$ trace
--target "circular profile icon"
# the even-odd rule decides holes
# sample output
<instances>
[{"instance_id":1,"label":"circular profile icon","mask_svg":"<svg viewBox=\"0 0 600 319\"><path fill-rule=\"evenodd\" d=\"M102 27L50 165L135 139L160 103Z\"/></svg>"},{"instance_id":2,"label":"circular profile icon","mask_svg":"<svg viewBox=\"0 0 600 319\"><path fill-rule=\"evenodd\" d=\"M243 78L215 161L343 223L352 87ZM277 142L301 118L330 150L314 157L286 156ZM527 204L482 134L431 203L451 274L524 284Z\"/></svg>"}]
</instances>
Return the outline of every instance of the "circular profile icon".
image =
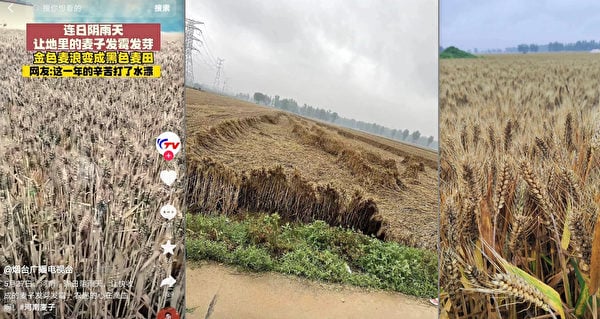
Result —
<instances>
[{"instance_id":1,"label":"circular profile icon","mask_svg":"<svg viewBox=\"0 0 600 319\"><path fill-rule=\"evenodd\" d=\"M171 307L167 307L162 309L158 312L157 319L180 319L180 317L176 310L175 309Z\"/></svg>"},{"instance_id":2,"label":"circular profile icon","mask_svg":"<svg viewBox=\"0 0 600 319\"><path fill-rule=\"evenodd\" d=\"M165 159L169 161L173 159L174 157L182 148L180 139L176 133L170 132L165 132L161 134L156 138L156 147L158 152L163 155Z\"/></svg>"}]
</instances>

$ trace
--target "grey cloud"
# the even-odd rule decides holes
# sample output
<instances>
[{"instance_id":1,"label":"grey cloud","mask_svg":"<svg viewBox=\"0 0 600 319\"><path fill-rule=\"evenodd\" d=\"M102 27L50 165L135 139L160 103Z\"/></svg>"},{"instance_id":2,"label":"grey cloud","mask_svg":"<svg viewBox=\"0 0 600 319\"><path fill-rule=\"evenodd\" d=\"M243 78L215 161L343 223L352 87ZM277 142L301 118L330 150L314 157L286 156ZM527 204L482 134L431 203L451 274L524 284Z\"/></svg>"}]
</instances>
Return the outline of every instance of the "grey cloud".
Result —
<instances>
[{"instance_id":1,"label":"grey cloud","mask_svg":"<svg viewBox=\"0 0 600 319\"><path fill-rule=\"evenodd\" d=\"M187 16L204 21L212 54L226 58L225 72L230 79L230 86L235 91L252 93L257 91L293 98L300 102L334 110L344 116L400 129L419 130L426 135L437 135L437 1L318 1L314 0L298 1L219 1L188 2ZM214 69L202 64L197 70L201 82L212 84L214 77Z\"/></svg>"}]
</instances>

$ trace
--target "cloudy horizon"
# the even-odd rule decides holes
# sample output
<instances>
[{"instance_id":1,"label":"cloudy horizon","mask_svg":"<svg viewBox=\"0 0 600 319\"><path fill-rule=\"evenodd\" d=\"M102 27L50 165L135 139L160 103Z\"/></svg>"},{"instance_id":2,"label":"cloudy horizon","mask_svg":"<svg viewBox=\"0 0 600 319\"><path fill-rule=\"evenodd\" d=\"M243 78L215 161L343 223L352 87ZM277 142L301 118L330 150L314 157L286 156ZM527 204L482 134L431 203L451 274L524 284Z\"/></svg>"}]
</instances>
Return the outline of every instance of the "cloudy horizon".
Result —
<instances>
[{"instance_id":1,"label":"cloudy horizon","mask_svg":"<svg viewBox=\"0 0 600 319\"><path fill-rule=\"evenodd\" d=\"M186 2L186 17L204 22L202 40L206 45L194 59L195 81L209 86L213 84L216 71L215 63L218 58L224 58L224 75L228 91L252 94L257 92L295 99L300 105L307 104L337 112L341 116L367 122L373 122L390 128L420 131L422 135L438 137L437 60L437 1L415 1L411 3L348 1L339 0L325 2L314 0L287 2L253 0L241 2L230 0L208 0L200 2Z\"/></svg>"},{"instance_id":2,"label":"cloudy horizon","mask_svg":"<svg viewBox=\"0 0 600 319\"><path fill-rule=\"evenodd\" d=\"M441 1L440 10L440 45L444 47L455 46L466 50L476 48L480 50L493 49L503 49L516 46L523 43L541 45L556 41L566 43L574 43L580 40L600 40L600 2L587 0L567 1L552 0L530 1L520 1L516 0L492 1L450 0L452 1Z\"/></svg>"}]
</instances>

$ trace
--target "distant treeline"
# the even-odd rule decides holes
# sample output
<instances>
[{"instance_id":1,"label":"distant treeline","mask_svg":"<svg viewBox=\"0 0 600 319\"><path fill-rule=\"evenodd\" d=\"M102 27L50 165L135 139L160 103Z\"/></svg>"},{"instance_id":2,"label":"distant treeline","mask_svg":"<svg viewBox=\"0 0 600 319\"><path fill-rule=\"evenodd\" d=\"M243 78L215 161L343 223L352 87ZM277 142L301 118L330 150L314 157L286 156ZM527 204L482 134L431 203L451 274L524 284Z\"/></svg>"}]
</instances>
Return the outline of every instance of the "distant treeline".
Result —
<instances>
[{"instance_id":1,"label":"distant treeline","mask_svg":"<svg viewBox=\"0 0 600 319\"><path fill-rule=\"evenodd\" d=\"M600 43L593 40L589 41L583 40L572 43L551 42L546 44L520 44L515 47L508 47L504 49L492 49L478 50L477 48L467 51L471 53L517 53L540 52L549 52L572 51L590 51L596 49L600 49ZM445 48L440 47L440 53Z\"/></svg>"},{"instance_id":2,"label":"distant treeline","mask_svg":"<svg viewBox=\"0 0 600 319\"><path fill-rule=\"evenodd\" d=\"M507 48L506 51L509 52L518 52L522 53L533 52L548 52L571 51L590 51L594 49L600 49L600 42L596 42L595 40L587 41L578 41L574 43L570 43L552 42L543 45L533 44L521 44L514 48Z\"/></svg>"},{"instance_id":3,"label":"distant treeline","mask_svg":"<svg viewBox=\"0 0 600 319\"><path fill-rule=\"evenodd\" d=\"M305 117L328 122L341 126L366 132L393 139L438 150L438 143L433 136L423 136L418 130L411 132L407 129L391 129L375 123L369 123L343 117L336 112L304 104L301 107L294 99L288 98L282 98L277 95L273 97L267 95L260 92L255 92L252 97L248 94L239 93L235 97L242 100L250 101L267 106L298 114Z\"/></svg>"}]
</instances>

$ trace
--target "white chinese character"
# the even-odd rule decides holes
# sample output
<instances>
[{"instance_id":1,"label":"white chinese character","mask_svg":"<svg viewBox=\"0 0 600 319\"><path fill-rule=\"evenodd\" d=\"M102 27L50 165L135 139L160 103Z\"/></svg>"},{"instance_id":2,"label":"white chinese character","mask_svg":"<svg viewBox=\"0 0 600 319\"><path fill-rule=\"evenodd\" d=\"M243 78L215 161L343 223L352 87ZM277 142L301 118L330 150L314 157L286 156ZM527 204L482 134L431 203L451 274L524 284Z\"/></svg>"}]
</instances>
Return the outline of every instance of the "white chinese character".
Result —
<instances>
[{"instance_id":1,"label":"white chinese character","mask_svg":"<svg viewBox=\"0 0 600 319\"><path fill-rule=\"evenodd\" d=\"M58 5L51 5L50 7L50 11L53 12L57 12L58 10Z\"/></svg>"},{"instance_id":2,"label":"white chinese character","mask_svg":"<svg viewBox=\"0 0 600 319\"><path fill-rule=\"evenodd\" d=\"M87 29L85 24L77 24L76 27L76 35L79 36L85 36L86 34Z\"/></svg>"},{"instance_id":3,"label":"white chinese character","mask_svg":"<svg viewBox=\"0 0 600 319\"><path fill-rule=\"evenodd\" d=\"M142 44L143 50L149 50L149 51L153 49L153 39L151 38L145 38L143 39L142 40Z\"/></svg>"},{"instance_id":4,"label":"white chinese character","mask_svg":"<svg viewBox=\"0 0 600 319\"><path fill-rule=\"evenodd\" d=\"M69 39L69 46L70 50L81 50L82 48L82 39L78 38L73 38Z\"/></svg>"},{"instance_id":5,"label":"white chinese character","mask_svg":"<svg viewBox=\"0 0 600 319\"><path fill-rule=\"evenodd\" d=\"M141 50L141 40L138 38L131 38L130 41L130 49L133 50Z\"/></svg>"},{"instance_id":6,"label":"white chinese character","mask_svg":"<svg viewBox=\"0 0 600 319\"><path fill-rule=\"evenodd\" d=\"M73 12L73 5L70 5L70 4L66 6L67 13L68 12Z\"/></svg>"},{"instance_id":7,"label":"white chinese character","mask_svg":"<svg viewBox=\"0 0 600 319\"><path fill-rule=\"evenodd\" d=\"M117 39L113 38L107 38L106 41L106 50L117 50Z\"/></svg>"},{"instance_id":8,"label":"white chinese character","mask_svg":"<svg viewBox=\"0 0 600 319\"><path fill-rule=\"evenodd\" d=\"M34 38L34 49L37 50L45 50L44 42L46 42L43 39L39 38Z\"/></svg>"},{"instance_id":9,"label":"white chinese character","mask_svg":"<svg viewBox=\"0 0 600 319\"><path fill-rule=\"evenodd\" d=\"M163 4L163 12L170 12L170 5L168 4Z\"/></svg>"},{"instance_id":10,"label":"white chinese character","mask_svg":"<svg viewBox=\"0 0 600 319\"><path fill-rule=\"evenodd\" d=\"M67 11L66 10L65 11L66 7L64 4L60 4L62 5L59 5L58 10L59 8L59 11L63 12Z\"/></svg>"},{"instance_id":11,"label":"white chinese character","mask_svg":"<svg viewBox=\"0 0 600 319\"><path fill-rule=\"evenodd\" d=\"M65 272L67 274L72 274L73 272L73 267L69 265L67 267L66 265Z\"/></svg>"},{"instance_id":12,"label":"white chinese character","mask_svg":"<svg viewBox=\"0 0 600 319\"><path fill-rule=\"evenodd\" d=\"M123 35L123 25L121 24L116 24L112 25L112 36Z\"/></svg>"},{"instance_id":13,"label":"white chinese character","mask_svg":"<svg viewBox=\"0 0 600 319\"><path fill-rule=\"evenodd\" d=\"M162 5L160 4L155 4L154 8L154 12L162 12Z\"/></svg>"},{"instance_id":14,"label":"white chinese character","mask_svg":"<svg viewBox=\"0 0 600 319\"><path fill-rule=\"evenodd\" d=\"M57 48L57 43L56 39L52 38L47 38L46 41L46 49L49 50L56 50Z\"/></svg>"},{"instance_id":15,"label":"white chinese character","mask_svg":"<svg viewBox=\"0 0 600 319\"><path fill-rule=\"evenodd\" d=\"M63 265L58 265L57 268L57 273L60 274L64 274L65 272L65 266Z\"/></svg>"},{"instance_id":16,"label":"white chinese character","mask_svg":"<svg viewBox=\"0 0 600 319\"><path fill-rule=\"evenodd\" d=\"M74 36L75 34L75 25L71 24L65 24L63 30L64 28L64 35L67 36Z\"/></svg>"},{"instance_id":17,"label":"white chinese character","mask_svg":"<svg viewBox=\"0 0 600 319\"><path fill-rule=\"evenodd\" d=\"M94 45L95 45L97 50L101 51L105 45L105 43L104 38L95 38Z\"/></svg>"},{"instance_id":18,"label":"white chinese character","mask_svg":"<svg viewBox=\"0 0 600 319\"><path fill-rule=\"evenodd\" d=\"M97 24L90 24L86 27L88 27L88 31L87 31L89 36L99 36L100 34L99 29L99 25Z\"/></svg>"},{"instance_id":19,"label":"white chinese character","mask_svg":"<svg viewBox=\"0 0 600 319\"><path fill-rule=\"evenodd\" d=\"M57 49L60 50L68 50L69 48L69 39L67 38L58 38L58 44Z\"/></svg>"},{"instance_id":20,"label":"white chinese character","mask_svg":"<svg viewBox=\"0 0 600 319\"><path fill-rule=\"evenodd\" d=\"M82 10L82 6L80 5L74 5L73 10L75 12L80 12Z\"/></svg>"},{"instance_id":21,"label":"white chinese character","mask_svg":"<svg viewBox=\"0 0 600 319\"><path fill-rule=\"evenodd\" d=\"M82 38L81 50L92 50L93 48L94 43L92 38L84 38L83 40Z\"/></svg>"},{"instance_id":22,"label":"white chinese character","mask_svg":"<svg viewBox=\"0 0 600 319\"><path fill-rule=\"evenodd\" d=\"M111 34L111 25L109 24L102 24L98 27L100 27L100 36L110 36Z\"/></svg>"},{"instance_id":23,"label":"white chinese character","mask_svg":"<svg viewBox=\"0 0 600 319\"><path fill-rule=\"evenodd\" d=\"M129 50L129 38L119 38L118 41L118 49L121 50Z\"/></svg>"},{"instance_id":24,"label":"white chinese character","mask_svg":"<svg viewBox=\"0 0 600 319\"><path fill-rule=\"evenodd\" d=\"M47 272L47 265L40 265L38 269L38 273L41 274L46 274Z\"/></svg>"},{"instance_id":25,"label":"white chinese character","mask_svg":"<svg viewBox=\"0 0 600 319\"><path fill-rule=\"evenodd\" d=\"M50 5L46 4L42 6L43 11L45 12L49 12L50 10Z\"/></svg>"},{"instance_id":26,"label":"white chinese character","mask_svg":"<svg viewBox=\"0 0 600 319\"><path fill-rule=\"evenodd\" d=\"M20 266L18 265L14 265L12 268L12 273L16 274L20 274Z\"/></svg>"}]
</instances>

